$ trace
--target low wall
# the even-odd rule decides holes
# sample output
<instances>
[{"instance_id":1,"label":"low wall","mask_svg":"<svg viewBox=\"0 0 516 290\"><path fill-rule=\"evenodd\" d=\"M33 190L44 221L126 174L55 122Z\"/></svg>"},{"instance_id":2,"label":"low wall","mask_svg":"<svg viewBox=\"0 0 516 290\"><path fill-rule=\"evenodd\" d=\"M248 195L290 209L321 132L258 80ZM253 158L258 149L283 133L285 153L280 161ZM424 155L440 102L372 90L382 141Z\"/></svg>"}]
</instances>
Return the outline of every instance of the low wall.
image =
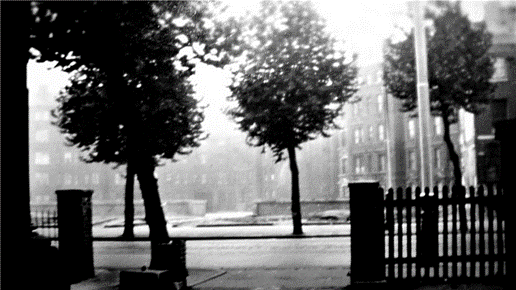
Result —
<instances>
[{"instance_id":1,"label":"low wall","mask_svg":"<svg viewBox=\"0 0 516 290\"><path fill-rule=\"evenodd\" d=\"M310 214L330 210L334 210L349 209L349 200L315 200L313 201L301 201L301 210L302 214ZM255 214L259 216L284 215L291 215L291 201L259 201L254 204L256 204L256 210Z\"/></svg>"},{"instance_id":2,"label":"low wall","mask_svg":"<svg viewBox=\"0 0 516 290\"><path fill-rule=\"evenodd\" d=\"M161 202L165 215L180 215L205 216L207 201L203 200L170 200ZM92 215L94 219L109 217L124 216L124 203L115 201L92 201ZM31 211L36 211L56 210L57 207L56 203L31 203ZM145 210L142 200L135 200L134 204L135 216L145 216Z\"/></svg>"}]
</instances>

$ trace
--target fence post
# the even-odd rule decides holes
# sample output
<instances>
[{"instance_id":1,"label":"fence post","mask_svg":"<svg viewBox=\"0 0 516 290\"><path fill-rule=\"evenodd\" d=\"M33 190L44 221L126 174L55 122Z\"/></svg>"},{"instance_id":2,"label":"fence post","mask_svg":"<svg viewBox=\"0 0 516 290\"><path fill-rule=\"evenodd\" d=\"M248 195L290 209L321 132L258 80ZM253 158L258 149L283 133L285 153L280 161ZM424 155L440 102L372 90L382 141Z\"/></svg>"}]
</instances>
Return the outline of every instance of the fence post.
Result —
<instances>
[{"instance_id":1,"label":"fence post","mask_svg":"<svg viewBox=\"0 0 516 290\"><path fill-rule=\"evenodd\" d=\"M358 182L349 184L350 194L351 232L351 284L366 283L377 283L385 281L385 235L383 195L378 182Z\"/></svg>"},{"instance_id":2,"label":"fence post","mask_svg":"<svg viewBox=\"0 0 516 290\"><path fill-rule=\"evenodd\" d=\"M68 277L70 283L76 283L95 276L93 256L92 223L92 218L91 199L93 192L92 190L56 190L57 198L59 237L59 252L63 259L64 267L69 271L62 277Z\"/></svg>"}]
</instances>

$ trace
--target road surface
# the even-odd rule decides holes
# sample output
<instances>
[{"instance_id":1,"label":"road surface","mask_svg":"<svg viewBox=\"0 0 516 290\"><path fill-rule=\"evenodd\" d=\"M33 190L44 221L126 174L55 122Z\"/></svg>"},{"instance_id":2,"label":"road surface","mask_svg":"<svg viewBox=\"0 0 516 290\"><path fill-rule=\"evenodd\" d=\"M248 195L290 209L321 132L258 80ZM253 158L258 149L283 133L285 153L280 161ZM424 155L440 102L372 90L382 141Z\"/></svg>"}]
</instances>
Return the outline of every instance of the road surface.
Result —
<instances>
[{"instance_id":1,"label":"road surface","mask_svg":"<svg viewBox=\"0 0 516 290\"><path fill-rule=\"evenodd\" d=\"M187 268L241 268L274 267L337 266L350 266L350 239L345 237L335 238L287 239L261 239L239 240L205 240L187 241ZM150 261L150 242L127 242L95 241L94 246L94 262L96 267L137 267L148 266Z\"/></svg>"}]
</instances>

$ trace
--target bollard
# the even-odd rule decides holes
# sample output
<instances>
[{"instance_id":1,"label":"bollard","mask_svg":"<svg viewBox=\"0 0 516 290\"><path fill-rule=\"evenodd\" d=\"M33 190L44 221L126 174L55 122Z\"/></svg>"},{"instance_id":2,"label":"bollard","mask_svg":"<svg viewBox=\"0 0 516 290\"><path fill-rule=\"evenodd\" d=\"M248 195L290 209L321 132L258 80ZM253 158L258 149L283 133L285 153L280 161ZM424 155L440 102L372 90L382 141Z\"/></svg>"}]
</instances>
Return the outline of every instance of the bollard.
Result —
<instances>
[{"instance_id":1,"label":"bollard","mask_svg":"<svg viewBox=\"0 0 516 290\"><path fill-rule=\"evenodd\" d=\"M350 194L350 215L354 216L351 220L351 284L361 284L374 285L378 283L382 283L385 279L385 236L383 204L383 196L379 188L379 182L358 182L349 184Z\"/></svg>"},{"instance_id":2,"label":"bollard","mask_svg":"<svg viewBox=\"0 0 516 290\"><path fill-rule=\"evenodd\" d=\"M72 284L91 278L95 276L93 256L92 220L91 197L94 191L90 190L57 190L58 223L59 231L59 253L64 264L63 268L68 270L63 277L67 277L68 281Z\"/></svg>"}]
</instances>

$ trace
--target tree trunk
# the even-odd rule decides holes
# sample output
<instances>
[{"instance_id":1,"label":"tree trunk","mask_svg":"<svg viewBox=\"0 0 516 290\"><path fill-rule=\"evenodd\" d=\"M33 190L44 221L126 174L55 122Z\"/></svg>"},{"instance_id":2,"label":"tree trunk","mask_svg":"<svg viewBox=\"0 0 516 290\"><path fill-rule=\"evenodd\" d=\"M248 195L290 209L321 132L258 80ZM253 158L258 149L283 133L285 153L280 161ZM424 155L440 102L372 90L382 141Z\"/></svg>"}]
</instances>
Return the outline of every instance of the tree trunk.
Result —
<instances>
[{"instance_id":1,"label":"tree trunk","mask_svg":"<svg viewBox=\"0 0 516 290\"><path fill-rule=\"evenodd\" d=\"M122 237L126 239L134 239L134 190L134 171L132 166L130 166L130 162L127 163L126 174L125 199L125 203L124 220L125 220L124 227L124 232Z\"/></svg>"},{"instance_id":2,"label":"tree trunk","mask_svg":"<svg viewBox=\"0 0 516 290\"><path fill-rule=\"evenodd\" d=\"M167 260L168 256L160 254L159 247L158 245L162 243L166 243L170 241L166 225L166 221L163 209L162 210L157 181L154 175L155 164L152 157L147 158L138 160L135 164L135 172L139 181L145 208L146 221L149 227L149 235L151 242L151 256L150 269L163 270L167 269Z\"/></svg>"},{"instance_id":3,"label":"tree trunk","mask_svg":"<svg viewBox=\"0 0 516 290\"><path fill-rule=\"evenodd\" d=\"M447 147L450 159L453 165L454 181L454 185L458 188L452 192L456 195L454 197L464 201L465 195L465 191L460 189L462 186L462 175L460 165L460 159L454 147L453 143L451 139L450 128L451 125L448 119L447 110L445 109L442 114L444 133L443 138ZM459 202L459 209L460 227L462 232L467 232L468 229L467 222L465 206L465 202Z\"/></svg>"},{"instance_id":4,"label":"tree trunk","mask_svg":"<svg viewBox=\"0 0 516 290\"><path fill-rule=\"evenodd\" d=\"M292 203L291 207L293 224L293 235L299 235L303 234L302 228L301 217L300 197L299 178L299 172L296 159L295 147L291 146L288 149L290 167L292 178Z\"/></svg>"}]
</instances>

